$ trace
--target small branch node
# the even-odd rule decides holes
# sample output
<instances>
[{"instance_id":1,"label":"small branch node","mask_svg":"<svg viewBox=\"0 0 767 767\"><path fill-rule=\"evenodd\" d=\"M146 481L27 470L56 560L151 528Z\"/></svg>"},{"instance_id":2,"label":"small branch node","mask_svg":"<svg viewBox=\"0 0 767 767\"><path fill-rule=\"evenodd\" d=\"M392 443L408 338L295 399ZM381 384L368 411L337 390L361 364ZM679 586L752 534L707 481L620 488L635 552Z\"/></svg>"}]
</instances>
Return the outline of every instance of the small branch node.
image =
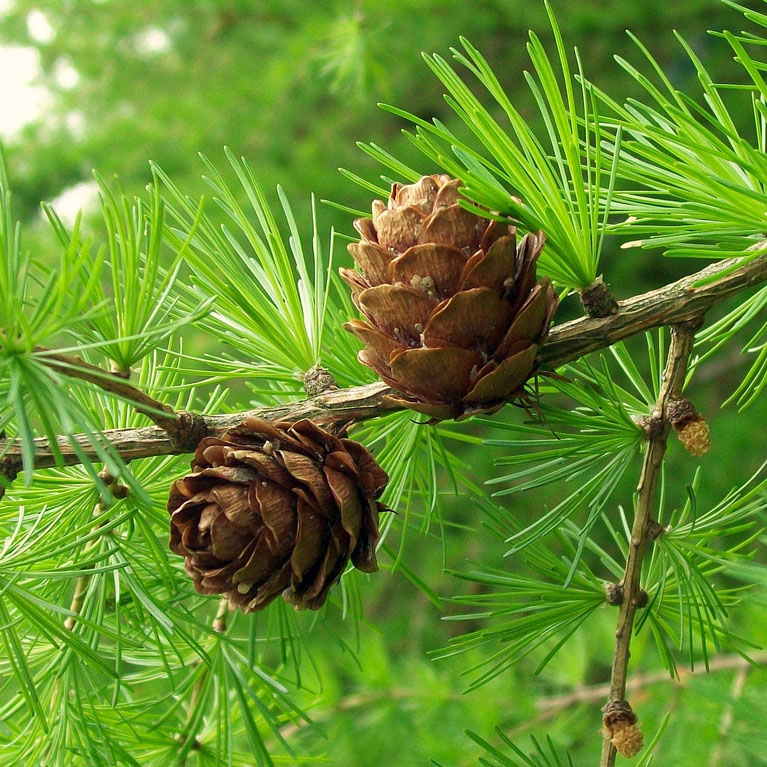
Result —
<instances>
[{"instance_id":1,"label":"small branch node","mask_svg":"<svg viewBox=\"0 0 767 767\"><path fill-rule=\"evenodd\" d=\"M580 291L580 300L583 308L588 317L594 319L607 317L617 314L619 310L618 304L610 290L610 285L603 280L601 275L588 287Z\"/></svg>"},{"instance_id":2,"label":"small branch node","mask_svg":"<svg viewBox=\"0 0 767 767\"><path fill-rule=\"evenodd\" d=\"M110 373L116 377L126 380L130 379L132 372L130 369L125 369L120 367L116 362L112 361L110 365Z\"/></svg>"},{"instance_id":3,"label":"small branch node","mask_svg":"<svg viewBox=\"0 0 767 767\"><path fill-rule=\"evenodd\" d=\"M609 582L605 584L606 603L612 606L619 606L623 600L624 595L623 588L620 584L612 583Z\"/></svg>"},{"instance_id":4,"label":"small branch node","mask_svg":"<svg viewBox=\"0 0 767 767\"><path fill-rule=\"evenodd\" d=\"M647 534L648 540L653 541L660 537L666 531L666 527L661 524L654 519L650 519L648 523L647 530Z\"/></svg>"},{"instance_id":5,"label":"small branch node","mask_svg":"<svg viewBox=\"0 0 767 767\"><path fill-rule=\"evenodd\" d=\"M313 397L329 391L338 390L339 387L334 377L318 363L311 368L305 374L303 380L304 389L309 397Z\"/></svg>"},{"instance_id":6,"label":"small branch node","mask_svg":"<svg viewBox=\"0 0 767 767\"><path fill-rule=\"evenodd\" d=\"M665 427L665 425L662 417L658 417L654 412L651 416L646 416L639 421L639 426L645 431L645 438L649 441L656 439L663 431Z\"/></svg>"},{"instance_id":7,"label":"small branch node","mask_svg":"<svg viewBox=\"0 0 767 767\"><path fill-rule=\"evenodd\" d=\"M173 448L179 453L190 453L195 451L203 437L207 436L208 428L203 416L190 411L177 411L173 425L164 426L170 437Z\"/></svg>"},{"instance_id":8,"label":"small branch node","mask_svg":"<svg viewBox=\"0 0 767 767\"><path fill-rule=\"evenodd\" d=\"M674 327L678 328L686 332L693 334L702 327L705 321L705 312L700 312L699 314L689 319L674 324Z\"/></svg>"}]
</instances>

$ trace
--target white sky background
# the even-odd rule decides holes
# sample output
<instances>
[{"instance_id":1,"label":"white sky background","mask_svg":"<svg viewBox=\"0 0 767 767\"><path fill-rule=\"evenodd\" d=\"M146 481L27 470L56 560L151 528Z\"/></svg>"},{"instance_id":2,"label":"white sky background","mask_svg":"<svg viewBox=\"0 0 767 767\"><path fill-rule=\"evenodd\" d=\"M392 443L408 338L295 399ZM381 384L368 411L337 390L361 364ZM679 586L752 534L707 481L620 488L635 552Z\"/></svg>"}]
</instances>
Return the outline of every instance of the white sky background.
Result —
<instances>
[{"instance_id":1,"label":"white sky background","mask_svg":"<svg viewBox=\"0 0 767 767\"><path fill-rule=\"evenodd\" d=\"M39 55L35 49L21 46L0 46L0 139L10 139L28 122L37 118L43 114L48 102L48 95L45 88L35 83L40 74ZM31 36L42 43L51 40L54 33L44 15L38 11L32 11L28 17L28 28ZM13 6L13 0L0 0L0 14L7 12Z\"/></svg>"},{"instance_id":2,"label":"white sky background","mask_svg":"<svg viewBox=\"0 0 767 767\"><path fill-rule=\"evenodd\" d=\"M39 55L34 48L19 46L0 46L0 140L13 141L25 124L44 115L50 103L50 95L45 87L38 83L41 72ZM93 180L72 186L52 201L54 207L65 222L71 223L80 209L88 206L95 198L97 186ZM34 11L29 14L27 22L30 35L39 42L45 42L53 38L54 33L43 13ZM77 72L65 63L55 73L62 87L73 87L79 78ZM13 5L13 0L0 0L0 15L8 11Z\"/></svg>"},{"instance_id":3,"label":"white sky background","mask_svg":"<svg viewBox=\"0 0 767 767\"><path fill-rule=\"evenodd\" d=\"M0 46L0 138L10 139L28 122L44 113L48 99L46 89L34 83L40 72L39 55L35 49L15 46Z\"/></svg>"}]
</instances>

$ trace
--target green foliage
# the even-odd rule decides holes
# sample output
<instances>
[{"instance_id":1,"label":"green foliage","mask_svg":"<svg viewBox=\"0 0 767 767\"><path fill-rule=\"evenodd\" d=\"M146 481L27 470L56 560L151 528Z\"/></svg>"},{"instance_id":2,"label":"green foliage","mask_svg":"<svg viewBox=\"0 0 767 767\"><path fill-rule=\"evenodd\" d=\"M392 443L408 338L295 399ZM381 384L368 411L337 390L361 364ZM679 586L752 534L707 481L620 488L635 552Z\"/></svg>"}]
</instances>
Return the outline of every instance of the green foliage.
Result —
<instances>
[{"instance_id":1,"label":"green foliage","mask_svg":"<svg viewBox=\"0 0 767 767\"><path fill-rule=\"evenodd\" d=\"M506 670L534 651L538 657L542 645L548 649L537 661L535 672L539 673L564 644L605 601L604 584L583 564L573 576L573 558L575 552L564 539L570 556L560 557L545 546L532 544L525 548L524 563L534 573L530 575L512 574L496 568L453 575L484 587L497 587L492 591L470 596L455 596L451 601L456 604L478 607L480 611L456 616L461 620L490 620L489 625L455 639L447 649L435 653L437 657L447 657L488 645L492 646L483 655L483 659L467 670L475 676L468 690L473 690ZM519 524L507 511L487 505L488 526L495 535L504 540L519 530Z\"/></svg>"},{"instance_id":2,"label":"green foliage","mask_svg":"<svg viewBox=\"0 0 767 767\"><path fill-rule=\"evenodd\" d=\"M762 75L765 66L752 57L745 45L764 46L764 38L749 32L743 38L724 30L720 35L730 46L747 82L718 83L684 37L675 35L697 75L703 97L703 104L673 83L645 45L634 34L630 35L651 69L648 74L619 55L615 60L644 90L644 100L629 99L623 105L591 83L588 88L609 110L608 124L613 125L613 141L604 141L615 161L618 178L631 187L605 193L604 204L626 217L610 231L642 238L623 243L622 247L664 248L667 256L722 259L730 257L755 258L764 254L764 211L767 206L767 181L765 111L767 86ZM756 356L751 368L730 399L744 408L753 402L767 384L767 363L764 340L767 328L761 323L743 349ZM767 299L763 287L702 333L702 341L718 348L756 317ZM743 11L748 21L762 22L765 16L733 3L727 3ZM735 117L747 110L753 116L747 133ZM738 97L737 112L727 105L728 92Z\"/></svg>"},{"instance_id":3,"label":"green foliage","mask_svg":"<svg viewBox=\"0 0 767 767\"><path fill-rule=\"evenodd\" d=\"M615 164L605 166L601 149L601 128L594 99L581 85L579 115L567 54L557 22L546 4L554 36L560 73L556 72L538 36L531 32L528 50L537 78L524 74L542 118L550 148L545 148L528 121L514 106L486 59L468 40L461 38L463 51L451 48L455 61L472 74L502 110L512 130L508 134L446 60L436 53L424 59L448 91L445 100L483 148L479 150L460 138L440 120L428 122L407 111L391 107L384 108L418 126L410 139L434 164L464 181L464 192L477 212L493 211L519 221L526 231L544 230L548 245L540 260L543 269L558 283L569 288L587 288L595 279L607 221L601 212L599 194L606 187L608 210L613 187ZM411 180L421 175L397 161L391 155L372 144L364 149L389 169ZM577 66L582 78L581 62L576 48Z\"/></svg>"},{"instance_id":4,"label":"green foliage","mask_svg":"<svg viewBox=\"0 0 767 767\"><path fill-rule=\"evenodd\" d=\"M659 522L668 527L656 541L644 578L649 587L650 606L638 624L640 628L646 621L658 645L658 650L671 675L677 675L672 647L685 653L692 669L698 656L708 668L711 650L722 651L723 645L745 655L758 647L738 636L728 623L732 609L748 597L746 592L765 579L764 565L754 561L756 551L753 547L763 533L762 525L767 504L767 479L755 484L755 476L741 487L733 489L713 507L701 514L697 508L697 496L701 472L697 473L688 491L688 499L681 511L674 511L668 520L659 512Z\"/></svg>"},{"instance_id":5,"label":"green foliage","mask_svg":"<svg viewBox=\"0 0 767 767\"><path fill-rule=\"evenodd\" d=\"M561 760L550 738L547 738L546 749L532 736L532 742L534 750L530 755L526 754L513 743L498 727L495 732L514 758L507 756L504 752L493 746L475 733L468 731L467 735L486 751L487 757L480 758L479 763L485 767L572 767L573 763L569 754L565 756L566 761Z\"/></svg>"},{"instance_id":6,"label":"green foliage","mask_svg":"<svg viewBox=\"0 0 767 767\"><path fill-rule=\"evenodd\" d=\"M165 205L156 186L151 191L148 203L138 197L132 200L122 192L117 198L97 174L101 195L101 208L106 233L108 257L99 252L93 257L94 303L104 309L94 312L82 329L83 339L77 349L96 348L112 362L116 371L125 373L185 325L201 318L211 305L212 299L185 308L182 314L177 308L176 284L186 249L186 242L175 250L168 268L164 268L162 244ZM43 205L44 211L64 248L82 248L87 252L90 243L79 243L77 234L69 234L51 205ZM108 299L98 278L101 264L109 265L111 292Z\"/></svg>"},{"instance_id":7,"label":"green foliage","mask_svg":"<svg viewBox=\"0 0 767 767\"><path fill-rule=\"evenodd\" d=\"M303 374L318 361L345 387L372 381L342 323L356 312L334 272L344 256L333 226L361 207L348 179L383 197L392 178L372 181L354 159L352 138L369 135L362 149L396 178L409 180L440 168L463 178L469 207L516 219L523 230L544 229L549 239L541 267L566 291L587 287L602 269L620 295L637 293L682 268L653 255L615 258L611 233L679 257L760 256L765 204L763 36L751 32L718 34L703 62L699 32L721 20L710 0L652 4L652 24L684 27L681 47L639 44L649 74L619 57L620 86L604 65L616 30L641 19L642 9L616 1L561 5L527 4L372 0L332 11L295 2L151 4L120 1L64 13L59 3L19 1L0 22L2 39L29 42L26 13L40 9L53 23L53 40L37 43L49 83L58 61L71 61L83 79L74 89L54 88L57 125L29 125L8 152L20 193L12 207L5 163L0 172L0 427L24 446L24 480L12 483L0 505L0 741L10 764L218 765L426 763L538 767L596 763L600 714L590 685L607 678L616 614L605 602L605 584L621 580L630 540L633 488L645 443L641 422L655 404L667 349L663 333L628 341L538 379L536 405L458 424L431 425L415 413L396 413L355 426L351 434L373 450L390 477L377 577L348 572L318 615L296 615L279 601L258 616L219 613L217 600L199 596L168 546L167 491L189 458L160 456L121 463L99 437L107 429L147 426L127 401L51 367L51 354L64 353L124 374L141 390L175 409L232 413L301 396ZM640 581L650 596L632 637L632 673L648 673L640 710L647 746L638 763L704 761L718 748L733 766L762 764L757 692L765 673L756 667L739 700L717 661L756 654L767 641L764 625L765 480L752 472L767 369L763 312L767 293L760 288L702 331L687 388L714 426L716 456L698 468L671 442L657 518L666 528L651 546ZM123 183L102 181L96 210L69 223L49 204L37 221L32 206L83 177L84 157L120 174ZM722 353L735 340L756 358L730 399L754 407L754 420L707 412L730 394L732 383L700 375L719 359L729 380L732 365ZM98 462L33 470L35 437L95 448ZM434 79L423 80L414 46L445 51L458 29L467 33L451 64L437 53L425 57ZM656 670L682 677L682 663L692 670L672 712ZM288 201L297 187L337 201L335 211ZM716 732L728 705L734 720L726 744ZM755 24L767 27L767 15L730 2ZM250 159L226 151L227 164L208 160L227 142ZM375 117L375 99L407 104ZM66 127L71 112L83 118L81 133ZM571 57L565 40L589 41ZM404 118L416 132L391 135ZM703 99L693 98L689 79L698 79ZM193 154L203 148L203 181ZM557 709L559 693L577 702ZM328 163L352 167L339 177ZM145 42L159 31L159 48Z\"/></svg>"},{"instance_id":8,"label":"green foliage","mask_svg":"<svg viewBox=\"0 0 767 767\"><path fill-rule=\"evenodd\" d=\"M665 356L665 347L662 334L656 347L651 335L647 333L646 340L652 379L649 385L644 380L634 360L622 342L609 349L630 388L624 388L617 384L604 356L599 367L592 367L588 361L580 361L560 368L561 378L553 377L540 389L542 395L562 395L568 399L565 407L546 404L545 396L539 410L540 424L526 424L478 419L484 426L513 432L517 439L486 439L484 445L509 449L509 454L495 459L495 465L521 467L516 471L486 480L488 485L515 483L492 494L497 497L524 492L549 484L560 483L563 487L576 486L566 497L524 529L516 531L505 542L513 544L506 555L511 555L556 530L577 511L586 511L588 516L582 523L578 552L572 564L575 568L586 540L629 467L635 464L645 438L640 422L654 406Z\"/></svg>"}]
</instances>

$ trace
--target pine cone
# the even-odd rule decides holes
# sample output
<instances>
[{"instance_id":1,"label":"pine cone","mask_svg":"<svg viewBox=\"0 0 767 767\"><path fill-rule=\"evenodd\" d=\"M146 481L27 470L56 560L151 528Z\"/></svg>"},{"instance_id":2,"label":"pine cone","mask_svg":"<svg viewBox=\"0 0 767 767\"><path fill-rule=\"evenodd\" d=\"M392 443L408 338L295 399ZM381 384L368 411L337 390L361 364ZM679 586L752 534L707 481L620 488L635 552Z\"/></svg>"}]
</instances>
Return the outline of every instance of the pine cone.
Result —
<instances>
[{"instance_id":1,"label":"pine cone","mask_svg":"<svg viewBox=\"0 0 767 767\"><path fill-rule=\"evenodd\" d=\"M352 320L344 325L365 343L358 360L374 369L385 382L403 394L401 403L437 418L453 418L478 412L493 412L512 398L524 395L523 386L533 371L537 349L545 337L558 301L547 277L537 282L535 265L545 240L543 232L526 235L516 247L516 228L478 216L459 206L459 180L437 175L424 177L412 185L394 184L387 206L375 200L372 219L357 219L354 223L363 240L348 247L360 271L341 269L342 276L351 287L353 300L368 321Z\"/></svg>"},{"instance_id":2,"label":"pine cone","mask_svg":"<svg viewBox=\"0 0 767 767\"><path fill-rule=\"evenodd\" d=\"M376 501L389 479L367 450L357 442L337 438L308 420L271 423L258 418L250 418L220 438L206 437L198 445L192 465L193 472L173 484L167 506L171 516L170 549L185 557L185 567L200 594L227 594L231 606L247 612L263 609L280 594L298 609L322 607L331 586L339 579L350 558L356 568L368 573L377 570L375 550L378 539L378 514L384 507Z\"/></svg>"}]
</instances>

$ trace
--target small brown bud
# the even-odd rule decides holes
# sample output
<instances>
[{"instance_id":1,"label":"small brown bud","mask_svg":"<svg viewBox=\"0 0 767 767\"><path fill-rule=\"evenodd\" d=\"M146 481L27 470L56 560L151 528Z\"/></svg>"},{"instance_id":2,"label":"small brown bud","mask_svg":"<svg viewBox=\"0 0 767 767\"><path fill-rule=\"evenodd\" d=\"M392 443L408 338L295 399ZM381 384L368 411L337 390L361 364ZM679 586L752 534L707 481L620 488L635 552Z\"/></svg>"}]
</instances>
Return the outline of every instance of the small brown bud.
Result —
<instances>
[{"instance_id":1,"label":"small brown bud","mask_svg":"<svg viewBox=\"0 0 767 767\"><path fill-rule=\"evenodd\" d=\"M653 519L648 520L647 533L649 540L653 541L660 537L666 530L664 526L655 520Z\"/></svg>"},{"instance_id":2,"label":"small brown bud","mask_svg":"<svg viewBox=\"0 0 767 767\"><path fill-rule=\"evenodd\" d=\"M111 485L115 478L111 475L107 469L103 469L98 472L98 476L105 485Z\"/></svg>"},{"instance_id":3,"label":"small brown bud","mask_svg":"<svg viewBox=\"0 0 767 767\"><path fill-rule=\"evenodd\" d=\"M303 380L305 390L308 396L316 396L325 392L336 390L338 389L338 385L334 377L318 363L305 373Z\"/></svg>"},{"instance_id":4,"label":"small brown bud","mask_svg":"<svg viewBox=\"0 0 767 767\"><path fill-rule=\"evenodd\" d=\"M604 728L609 735L612 735L624 726L636 724L638 720L629 703L625 700L613 700L608 703L603 710L604 714L603 719Z\"/></svg>"},{"instance_id":5,"label":"small brown bud","mask_svg":"<svg viewBox=\"0 0 767 767\"><path fill-rule=\"evenodd\" d=\"M599 276L591 285L580 292L580 298L582 306L587 315L592 318L601 318L616 314L619 310L618 305L610 290L610 286Z\"/></svg>"}]
</instances>

